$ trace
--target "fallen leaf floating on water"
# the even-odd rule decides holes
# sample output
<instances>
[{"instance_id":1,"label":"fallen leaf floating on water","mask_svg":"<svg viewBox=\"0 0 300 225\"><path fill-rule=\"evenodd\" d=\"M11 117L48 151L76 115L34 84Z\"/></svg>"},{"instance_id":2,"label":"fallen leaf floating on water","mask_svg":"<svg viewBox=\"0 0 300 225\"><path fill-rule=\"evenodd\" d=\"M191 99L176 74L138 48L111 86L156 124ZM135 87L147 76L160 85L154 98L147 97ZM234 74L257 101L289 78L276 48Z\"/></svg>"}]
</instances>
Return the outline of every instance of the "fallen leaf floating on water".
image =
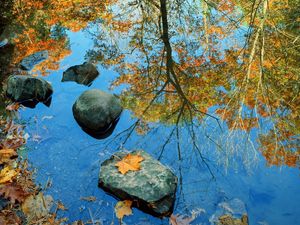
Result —
<instances>
[{"instance_id":1,"label":"fallen leaf floating on water","mask_svg":"<svg viewBox=\"0 0 300 225\"><path fill-rule=\"evenodd\" d=\"M190 225L191 223L195 218L193 217L194 216L190 217L179 215L173 215L173 213L170 217L169 222L169 224L174 225Z\"/></svg>"},{"instance_id":2,"label":"fallen leaf floating on water","mask_svg":"<svg viewBox=\"0 0 300 225\"><path fill-rule=\"evenodd\" d=\"M17 201L20 203L22 203L28 195L28 193L23 190L23 188L18 185L14 184L7 184L0 188L0 195L2 195L5 197L3 198L9 199L12 204L13 204Z\"/></svg>"},{"instance_id":3,"label":"fallen leaf floating on water","mask_svg":"<svg viewBox=\"0 0 300 225\"><path fill-rule=\"evenodd\" d=\"M38 193L40 194L35 195L31 195L27 197L21 206L22 210L26 216L30 219L27 224L36 224L38 223L34 223L39 220L48 216L51 208L53 204L53 198L50 196L44 196L42 192Z\"/></svg>"},{"instance_id":4,"label":"fallen leaf floating on water","mask_svg":"<svg viewBox=\"0 0 300 225\"><path fill-rule=\"evenodd\" d=\"M128 200L124 200L126 201L121 201L117 202L116 207L115 205L115 209L116 217L121 220L122 220L124 216L127 216L132 215L132 211L131 207L132 205L132 201Z\"/></svg>"},{"instance_id":5,"label":"fallen leaf floating on water","mask_svg":"<svg viewBox=\"0 0 300 225\"><path fill-rule=\"evenodd\" d=\"M73 225L84 225L84 223L80 220L78 221L76 221L71 224Z\"/></svg>"},{"instance_id":6,"label":"fallen leaf floating on water","mask_svg":"<svg viewBox=\"0 0 300 225\"><path fill-rule=\"evenodd\" d=\"M89 196L85 197L80 197L80 201L81 200L92 202L96 201L96 197L94 196Z\"/></svg>"},{"instance_id":7,"label":"fallen leaf floating on water","mask_svg":"<svg viewBox=\"0 0 300 225\"><path fill-rule=\"evenodd\" d=\"M129 171L137 171L141 169L140 162L141 162L145 159L143 157L138 154L136 155L128 154L120 161L116 163L116 167L117 166L120 173L125 174Z\"/></svg>"},{"instance_id":8,"label":"fallen leaf floating on water","mask_svg":"<svg viewBox=\"0 0 300 225\"><path fill-rule=\"evenodd\" d=\"M57 209L64 211L68 210L64 205L62 202L58 201L57 205Z\"/></svg>"},{"instance_id":9,"label":"fallen leaf floating on water","mask_svg":"<svg viewBox=\"0 0 300 225\"><path fill-rule=\"evenodd\" d=\"M11 182L14 177L18 175L18 172L14 169L12 169L7 166L3 168L0 172L0 184L2 184L6 183Z\"/></svg>"}]
</instances>

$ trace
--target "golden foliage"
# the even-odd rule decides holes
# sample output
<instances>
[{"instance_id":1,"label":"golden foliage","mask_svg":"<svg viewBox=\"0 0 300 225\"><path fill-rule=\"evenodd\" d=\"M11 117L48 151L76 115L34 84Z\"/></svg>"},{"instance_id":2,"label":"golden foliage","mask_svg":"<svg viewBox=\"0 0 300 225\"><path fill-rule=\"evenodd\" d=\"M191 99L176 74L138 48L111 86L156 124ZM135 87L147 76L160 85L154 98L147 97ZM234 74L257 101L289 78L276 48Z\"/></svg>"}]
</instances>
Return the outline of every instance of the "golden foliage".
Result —
<instances>
[{"instance_id":1,"label":"golden foliage","mask_svg":"<svg viewBox=\"0 0 300 225\"><path fill-rule=\"evenodd\" d=\"M0 185L5 183L12 182L13 178L14 178L19 174L17 170L9 167L10 166L8 166L4 167L1 171L0 169Z\"/></svg>"},{"instance_id":2,"label":"golden foliage","mask_svg":"<svg viewBox=\"0 0 300 225\"><path fill-rule=\"evenodd\" d=\"M1 149L0 152L0 164L2 164L10 162L12 159L17 157L18 155L14 149Z\"/></svg>"}]
</instances>

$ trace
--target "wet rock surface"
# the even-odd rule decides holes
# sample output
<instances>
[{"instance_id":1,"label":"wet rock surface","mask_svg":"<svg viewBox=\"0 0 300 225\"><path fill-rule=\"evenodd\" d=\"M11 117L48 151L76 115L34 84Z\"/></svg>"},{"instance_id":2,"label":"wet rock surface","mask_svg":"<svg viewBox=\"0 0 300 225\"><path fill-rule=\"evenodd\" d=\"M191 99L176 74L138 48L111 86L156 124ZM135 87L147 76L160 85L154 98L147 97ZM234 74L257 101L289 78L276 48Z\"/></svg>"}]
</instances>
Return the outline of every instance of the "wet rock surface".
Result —
<instances>
[{"instance_id":1,"label":"wet rock surface","mask_svg":"<svg viewBox=\"0 0 300 225\"><path fill-rule=\"evenodd\" d=\"M109 159L103 162L101 165L99 176L99 187L116 197L122 200L132 200L134 205L135 206L148 213L158 217L167 216L172 213L174 204L177 185L177 178L172 171L144 151L140 150L131 152L133 155L137 154L141 155L144 159L141 163L141 169L138 171L130 171L123 175L117 170L116 163L129 153L121 152L117 152Z\"/></svg>"},{"instance_id":2,"label":"wet rock surface","mask_svg":"<svg viewBox=\"0 0 300 225\"><path fill-rule=\"evenodd\" d=\"M44 80L45 79L30 76L17 75L8 77L6 95L15 102L18 102L25 106L33 108L37 104L42 101L46 106L50 106L51 98L53 91L51 84Z\"/></svg>"},{"instance_id":3,"label":"wet rock surface","mask_svg":"<svg viewBox=\"0 0 300 225\"><path fill-rule=\"evenodd\" d=\"M82 128L86 132L92 136L96 138L101 139L106 137L110 135L113 131L119 119L122 109L118 98L111 94L96 89L92 89L84 92L79 97L74 104L72 109L74 117L77 122Z\"/></svg>"},{"instance_id":4,"label":"wet rock surface","mask_svg":"<svg viewBox=\"0 0 300 225\"><path fill-rule=\"evenodd\" d=\"M62 82L71 81L73 81L79 84L84 84L82 85L90 86L95 79L99 76L99 73L97 69L93 64L87 62L81 65L76 65L71 67L66 70L63 74Z\"/></svg>"},{"instance_id":5,"label":"wet rock surface","mask_svg":"<svg viewBox=\"0 0 300 225\"><path fill-rule=\"evenodd\" d=\"M20 66L21 69L28 71L32 70L34 66L40 63L48 58L48 51L44 50L46 51L43 51L37 52L33 54L28 56L21 61Z\"/></svg>"}]
</instances>

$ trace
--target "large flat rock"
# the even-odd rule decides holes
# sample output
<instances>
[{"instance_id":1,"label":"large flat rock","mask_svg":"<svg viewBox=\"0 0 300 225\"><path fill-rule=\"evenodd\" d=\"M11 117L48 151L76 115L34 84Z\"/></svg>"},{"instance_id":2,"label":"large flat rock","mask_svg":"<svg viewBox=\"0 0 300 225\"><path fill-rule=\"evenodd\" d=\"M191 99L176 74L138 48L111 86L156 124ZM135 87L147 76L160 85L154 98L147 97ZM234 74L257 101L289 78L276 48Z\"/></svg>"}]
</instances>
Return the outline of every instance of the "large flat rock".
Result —
<instances>
[{"instance_id":1,"label":"large flat rock","mask_svg":"<svg viewBox=\"0 0 300 225\"><path fill-rule=\"evenodd\" d=\"M143 150L132 151L131 154L140 154L144 159L141 163L141 169L138 171L130 171L123 175L118 170L116 163L129 153L117 152L109 159L102 163L99 175L99 186L114 196L122 200L132 200L134 205L144 211L158 217L167 216L172 213L174 204L177 185L177 178L172 171L151 156Z\"/></svg>"}]
</instances>

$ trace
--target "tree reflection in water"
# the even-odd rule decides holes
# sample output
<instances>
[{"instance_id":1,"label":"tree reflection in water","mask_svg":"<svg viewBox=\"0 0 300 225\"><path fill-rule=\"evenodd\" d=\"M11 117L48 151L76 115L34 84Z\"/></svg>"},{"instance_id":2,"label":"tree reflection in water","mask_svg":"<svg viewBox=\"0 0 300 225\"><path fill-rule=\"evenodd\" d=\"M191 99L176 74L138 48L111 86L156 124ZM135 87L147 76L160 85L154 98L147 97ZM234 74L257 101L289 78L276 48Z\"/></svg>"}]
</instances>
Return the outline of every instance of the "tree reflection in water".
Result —
<instances>
[{"instance_id":1,"label":"tree reflection in water","mask_svg":"<svg viewBox=\"0 0 300 225\"><path fill-rule=\"evenodd\" d=\"M180 163L188 158L194 160L211 173L209 179L214 178L217 169L216 162L228 166L241 160L246 168L257 162L259 152L263 155L269 165L299 167L300 94L299 74L299 1L264 0L260 1L231 0L199 1L168 0L88 1L47 1L38 0L34 1L15 1L12 10L13 19L9 23L15 33L10 39L13 50L9 51L9 57L2 57L17 65L23 58L38 51L48 50L49 58L35 67L31 74L47 76L51 70L58 70L60 61L71 53L68 32L86 29L94 40L94 47L86 53L86 58L106 68L113 68L120 76L113 81L111 88L123 90L120 96L123 105L136 121L121 133L115 134L108 144L117 143L122 149L136 132L145 141L162 138L153 144L157 150L157 157L163 161L165 157L177 154L176 160ZM180 183L184 174L179 166ZM251 191L251 197L258 195ZM202 145L210 142L209 146Z\"/></svg>"},{"instance_id":2,"label":"tree reflection in water","mask_svg":"<svg viewBox=\"0 0 300 225\"><path fill-rule=\"evenodd\" d=\"M200 2L196 4L181 1L171 2L161 0L159 1L130 1L131 11L126 7L118 6L118 13L101 24L101 33L95 33L95 49L87 52L87 58L99 62L108 67L112 66L122 75L113 83L112 87L124 84L130 85L121 95L124 106L131 111L138 120L132 128L142 132L143 128L149 129L149 123L158 122L170 125L175 125L169 137L175 135L179 139L179 125L188 124L193 145L197 149L195 126L199 126L208 118L213 118L220 130L220 123L225 122L230 130L229 136L240 135L242 130L249 145L248 158L255 157L255 141L259 143L258 148L270 165L286 165L298 168L299 160L299 89L299 38L299 24L293 22L297 10L296 3L288 6L278 1L245 2L239 3L234 1ZM228 151L234 151L234 147L229 150L223 140L221 143L215 143L216 147ZM257 130L255 140L249 136L251 132ZM119 20L125 25L120 29L116 24ZM180 148L177 154L180 160ZM228 156L234 152L227 152ZM209 137L212 142L217 142Z\"/></svg>"}]
</instances>

